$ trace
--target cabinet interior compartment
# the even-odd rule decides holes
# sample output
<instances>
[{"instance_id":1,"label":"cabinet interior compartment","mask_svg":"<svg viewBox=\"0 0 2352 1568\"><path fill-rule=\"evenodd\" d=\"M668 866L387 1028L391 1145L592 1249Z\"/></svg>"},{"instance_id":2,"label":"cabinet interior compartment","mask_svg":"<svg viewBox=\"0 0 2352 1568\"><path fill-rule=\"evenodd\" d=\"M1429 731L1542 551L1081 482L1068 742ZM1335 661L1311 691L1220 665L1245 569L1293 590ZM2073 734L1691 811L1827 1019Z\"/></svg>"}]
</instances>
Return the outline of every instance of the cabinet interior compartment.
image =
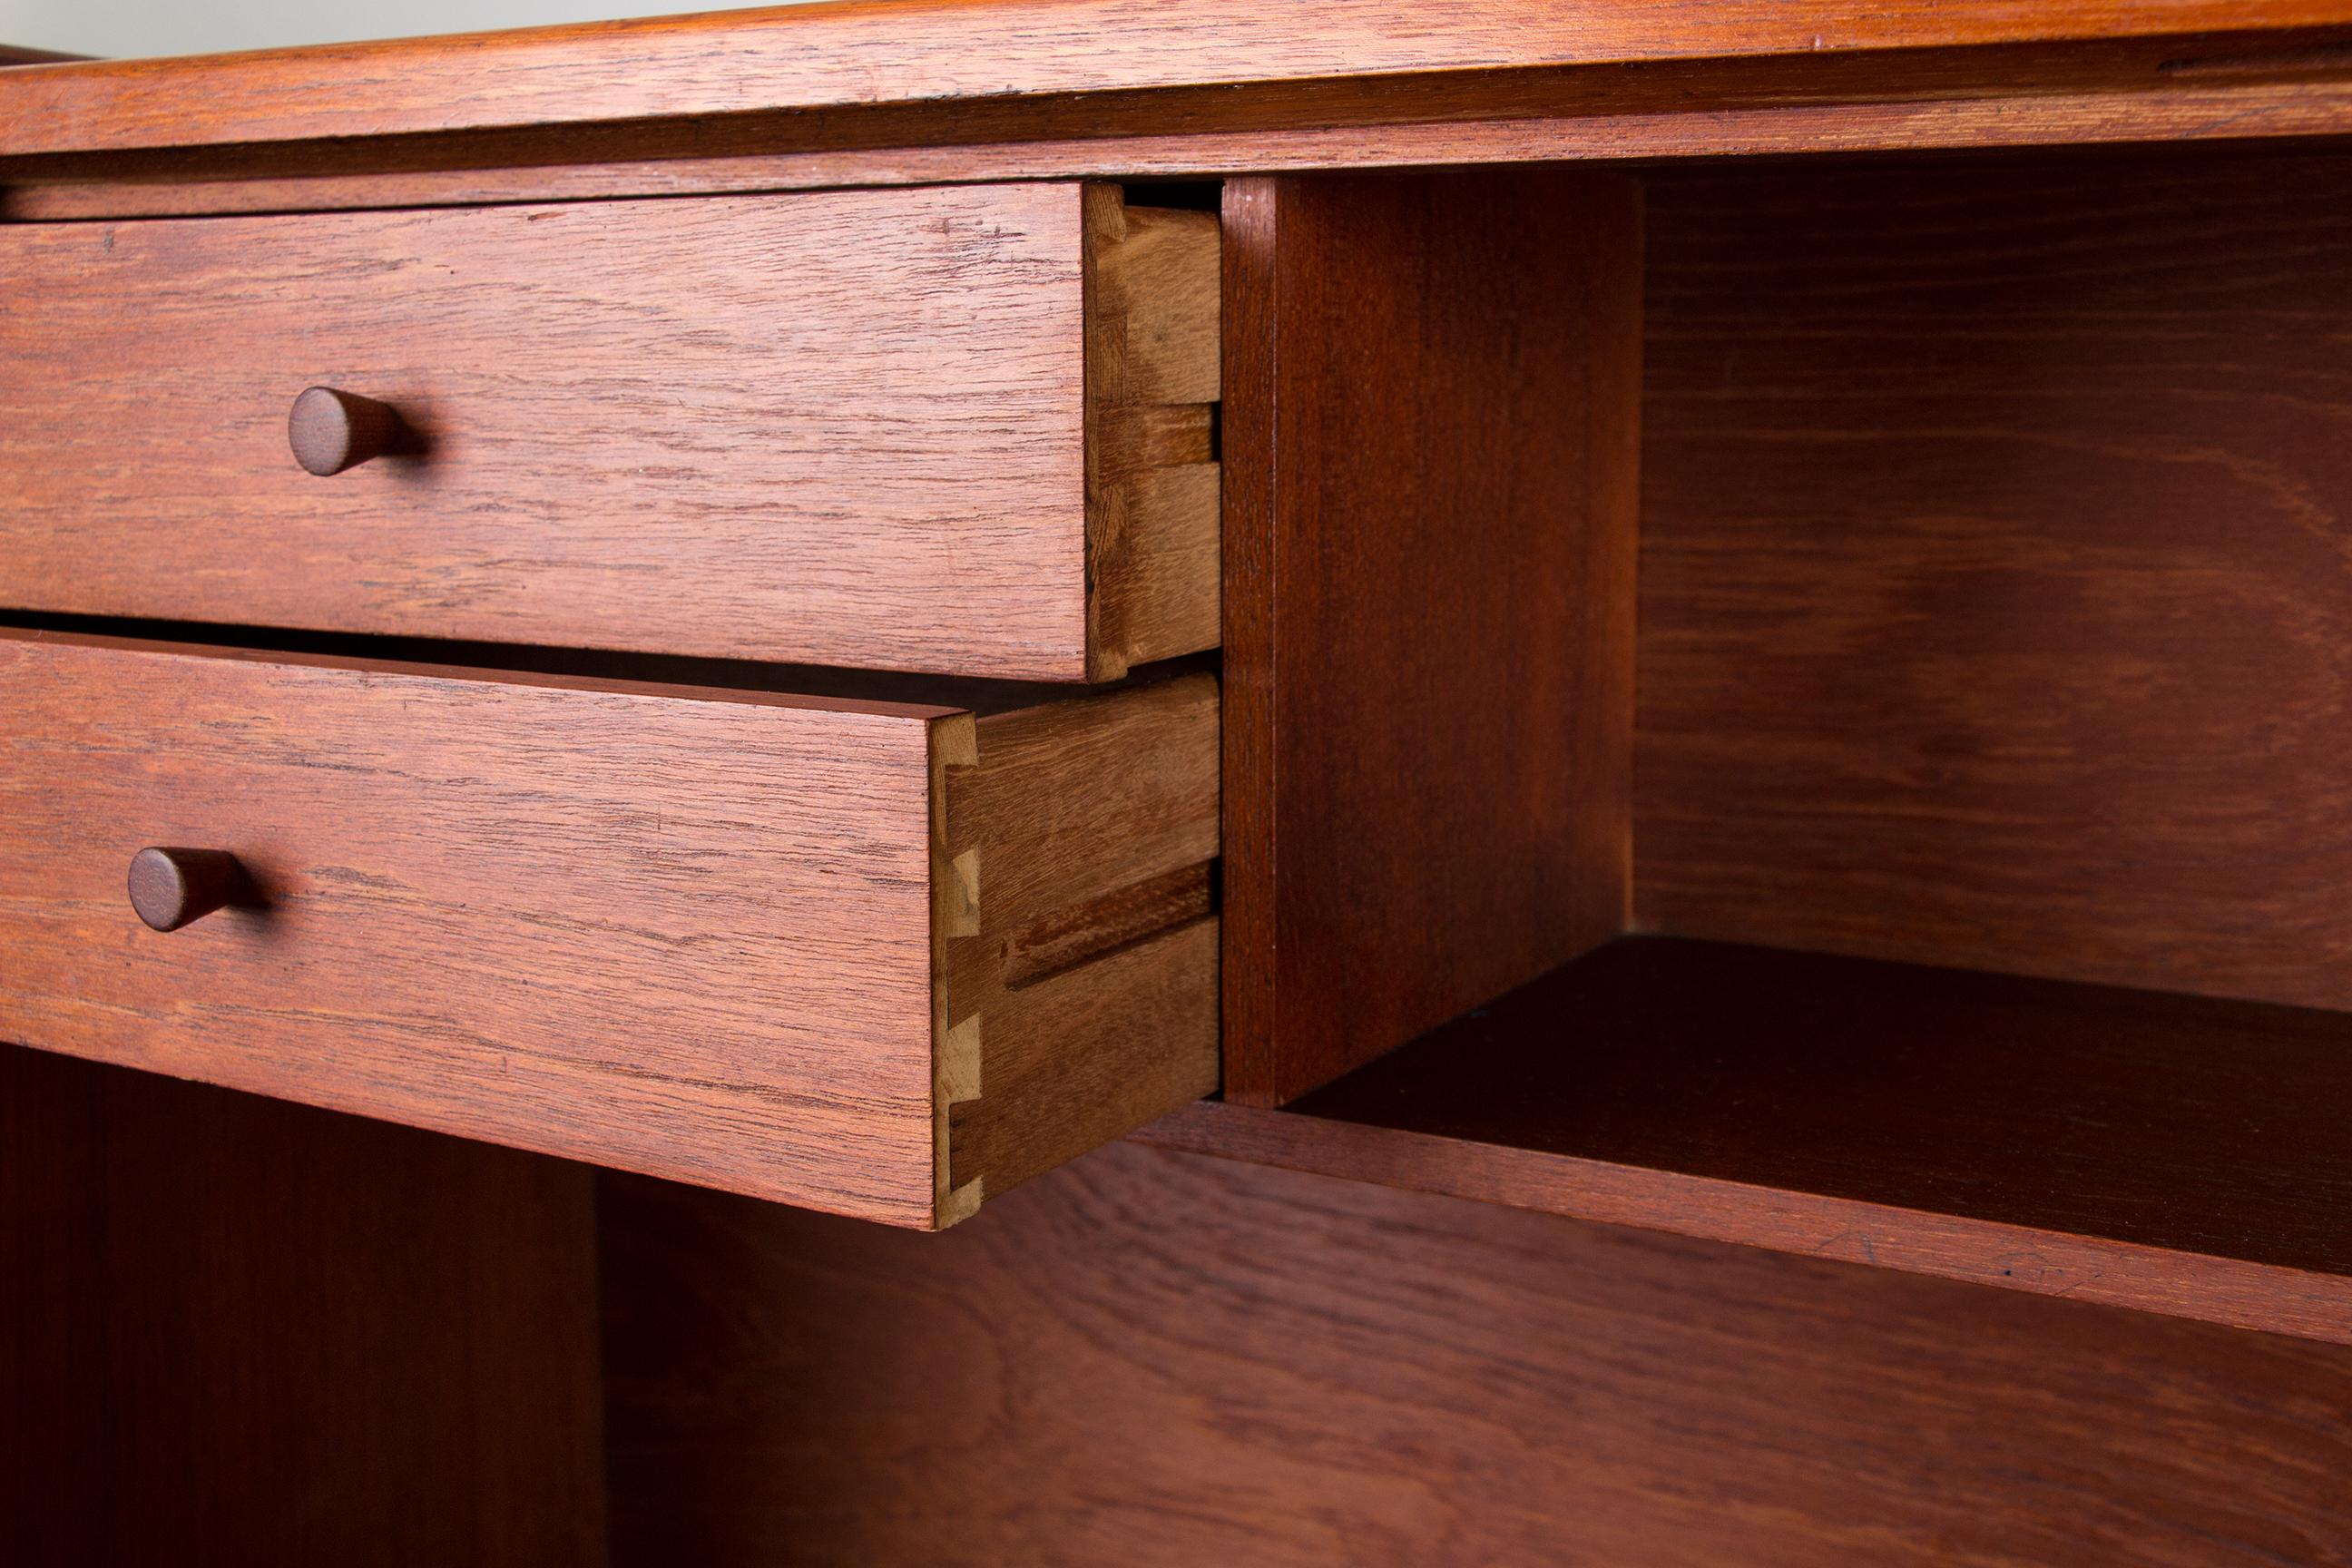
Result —
<instances>
[{"instance_id":1,"label":"cabinet interior compartment","mask_svg":"<svg viewBox=\"0 0 2352 1568\"><path fill-rule=\"evenodd\" d=\"M1603 847L1631 842L1630 889L1620 931L1524 987L1275 1110L1209 1106L1162 1127L1165 1142L1435 1191L2352 1342L2352 1145L2329 1122L2352 1089L2352 148L2305 145L1917 155L1653 167L1643 181L1642 431L1630 803Z\"/></svg>"}]
</instances>

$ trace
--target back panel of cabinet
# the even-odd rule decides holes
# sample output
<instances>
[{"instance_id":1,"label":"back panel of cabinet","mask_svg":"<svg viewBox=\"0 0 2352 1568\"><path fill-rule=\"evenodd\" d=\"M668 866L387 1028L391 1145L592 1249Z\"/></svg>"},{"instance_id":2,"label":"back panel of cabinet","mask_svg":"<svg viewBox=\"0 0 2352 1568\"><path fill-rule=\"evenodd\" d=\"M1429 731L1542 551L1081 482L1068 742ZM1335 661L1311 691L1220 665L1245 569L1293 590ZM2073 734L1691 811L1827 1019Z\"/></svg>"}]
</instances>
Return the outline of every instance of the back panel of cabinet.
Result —
<instances>
[{"instance_id":1,"label":"back panel of cabinet","mask_svg":"<svg viewBox=\"0 0 2352 1568\"><path fill-rule=\"evenodd\" d=\"M1651 184L1635 827L1636 924L1678 933L2333 1007L2352 1002L2352 698L2343 650L2352 638L2352 152L2311 148L2279 153L2152 152L1825 163L1655 178Z\"/></svg>"}]
</instances>

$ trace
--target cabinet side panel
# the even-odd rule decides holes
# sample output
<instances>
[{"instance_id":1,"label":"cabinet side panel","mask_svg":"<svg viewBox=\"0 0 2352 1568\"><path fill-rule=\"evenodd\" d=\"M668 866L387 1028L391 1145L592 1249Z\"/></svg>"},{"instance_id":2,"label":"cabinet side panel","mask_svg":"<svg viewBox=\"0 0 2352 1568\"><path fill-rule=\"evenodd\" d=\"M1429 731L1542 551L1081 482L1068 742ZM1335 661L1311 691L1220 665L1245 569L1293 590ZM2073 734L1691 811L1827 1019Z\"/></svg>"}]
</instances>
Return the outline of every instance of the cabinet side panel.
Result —
<instances>
[{"instance_id":1,"label":"cabinet side panel","mask_svg":"<svg viewBox=\"0 0 2352 1568\"><path fill-rule=\"evenodd\" d=\"M1226 185L1225 572L1228 1096L1253 1104L1286 1100L1622 931L1628 896L1635 489L1640 366L1640 189L1619 176L1543 170L1501 174L1239 180Z\"/></svg>"}]
</instances>

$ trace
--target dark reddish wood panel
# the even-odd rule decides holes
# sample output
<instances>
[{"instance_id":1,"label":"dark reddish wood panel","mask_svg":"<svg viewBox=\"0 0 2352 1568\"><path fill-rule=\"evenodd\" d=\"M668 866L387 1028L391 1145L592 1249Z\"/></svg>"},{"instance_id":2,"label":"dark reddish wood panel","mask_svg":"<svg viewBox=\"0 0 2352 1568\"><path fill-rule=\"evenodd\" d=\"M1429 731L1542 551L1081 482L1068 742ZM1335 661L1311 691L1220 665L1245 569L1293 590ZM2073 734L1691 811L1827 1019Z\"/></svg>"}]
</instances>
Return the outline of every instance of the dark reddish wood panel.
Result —
<instances>
[{"instance_id":1,"label":"dark reddish wood panel","mask_svg":"<svg viewBox=\"0 0 2352 1568\"><path fill-rule=\"evenodd\" d=\"M1124 1146L1065 1167L941 1237L911 1237L623 1177L602 1187L614 1554L616 1563L1154 1565L1739 1564L1836 1565L2341 1563L2351 1560L2352 1351L1604 1227L1426 1195Z\"/></svg>"},{"instance_id":2,"label":"dark reddish wood panel","mask_svg":"<svg viewBox=\"0 0 2352 1568\"><path fill-rule=\"evenodd\" d=\"M1621 177L1548 172L1231 182L1225 191L1225 1087L1235 1101L1276 1104L1622 930L1627 899L1640 236L1639 189Z\"/></svg>"},{"instance_id":3,"label":"dark reddish wood panel","mask_svg":"<svg viewBox=\"0 0 2352 1568\"><path fill-rule=\"evenodd\" d=\"M2352 1343L2352 1144L2342 1136L2341 1108L2352 1096L2352 1021L2333 1013L1665 939L1613 943L1276 1112L1209 1105L1157 1124L1143 1136L1167 1144L1572 1215Z\"/></svg>"},{"instance_id":4,"label":"dark reddish wood panel","mask_svg":"<svg viewBox=\"0 0 2352 1568\"><path fill-rule=\"evenodd\" d=\"M0 1559L14 1563L602 1564L605 1557L595 1234L590 1174L583 1167L3 1046L0 1052Z\"/></svg>"},{"instance_id":5,"label":"dark reddish wood panel","mask_svg":"<svg viewBox=\"0 0 2352 1568\"><path fill-rule=\"evenodd\" d=\"M2352 600L2352 155L2333 152L1892 163L1662 178L1654 183L1635 810L1635 914L1647 929L2324 1006L2352 1005L2352 705L2342 679Z\"/></svg>"},{"instance_id":6,"label":"dark reddish wood panel","mask_svg":"<svg viewBox=\"0 0 2352 1568\"><path fill-rule=\"evenodd\" d=\"M434 212L394 212L0 228L0 271L23 306L0 314L0 605L21 609L578 646L1047 679L1082 679L1089 656L1081 187L1062 184ZM388 403L411 426L410 448L323 479L302 470L289 443L289 411L316 384ZM1197 640L1143 637L1159 656L1213 642L1212 613L1183 626ZM1136 553L1160 547L1138 501ZM1214 546L1192 552L1206 597Z\"/></svg>"},{"instance_id":7,"label":"dark reddish wood panel","mask_svg":"<svg viewBox=\"0 0 2352 1568\"><path fill-rule=\"evenodd\" d=\"M467 37L396 40L184 59L106 62L34 74L0 89L0 153L56 153L400 134L647 119L687 121L773 110L821 110L934 100L952 105L1028 99L1205 86L1278 110L1349 79L1483 73L1746 56L1814 57L2025 42L2068 42L2345 25L2352 16L2341 0L1896 0L1866 7L1792 7L1779 0L1587 0L1570 7L1538 0L1465 0L1402 25L1349 0L1202 0L1175 11L1141 0L1000 0L985 5L857 4L597 23Z\"/></svg>"},{"instance_id":8,"label":"dark reddish wood panel","mask_svg":"<svg viewBox=\"0 0 2352 1568\"><path fill-rule=\"evenodd\" d=\"M1791 56L1338 80L1275 103L1225 88L1178 89L1073 98L1011 99L361 139L236 144L142 153L0 156L0 217L29 220L436 205L1016 180L1192 178L1257 173L1870 151L2315 137L2352 130L2352 47L2295 33Z\"/></svg>"}]
</instances>

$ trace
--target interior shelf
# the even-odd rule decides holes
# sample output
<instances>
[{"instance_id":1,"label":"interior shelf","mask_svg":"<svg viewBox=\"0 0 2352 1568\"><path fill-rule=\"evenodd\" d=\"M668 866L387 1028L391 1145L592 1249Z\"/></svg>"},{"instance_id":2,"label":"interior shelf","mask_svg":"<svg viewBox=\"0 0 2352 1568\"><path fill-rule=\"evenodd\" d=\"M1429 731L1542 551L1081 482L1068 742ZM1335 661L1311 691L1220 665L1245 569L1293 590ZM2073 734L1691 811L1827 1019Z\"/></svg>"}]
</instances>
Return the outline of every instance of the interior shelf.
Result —
<instances>
[{"instance_id":1,"label":"interior shelf","mask_svg":"<svg viewBox=\"0 0 2352 1568\"><path fill-rule=\"evenodd\" d=\"M1661 937L1618 940L1276 1111L1204 1103L1158 1124L1144 1136L1165 1145L1556 1213L2352 1344L2352 1015Z\"/></svg>"}]
</instances>

